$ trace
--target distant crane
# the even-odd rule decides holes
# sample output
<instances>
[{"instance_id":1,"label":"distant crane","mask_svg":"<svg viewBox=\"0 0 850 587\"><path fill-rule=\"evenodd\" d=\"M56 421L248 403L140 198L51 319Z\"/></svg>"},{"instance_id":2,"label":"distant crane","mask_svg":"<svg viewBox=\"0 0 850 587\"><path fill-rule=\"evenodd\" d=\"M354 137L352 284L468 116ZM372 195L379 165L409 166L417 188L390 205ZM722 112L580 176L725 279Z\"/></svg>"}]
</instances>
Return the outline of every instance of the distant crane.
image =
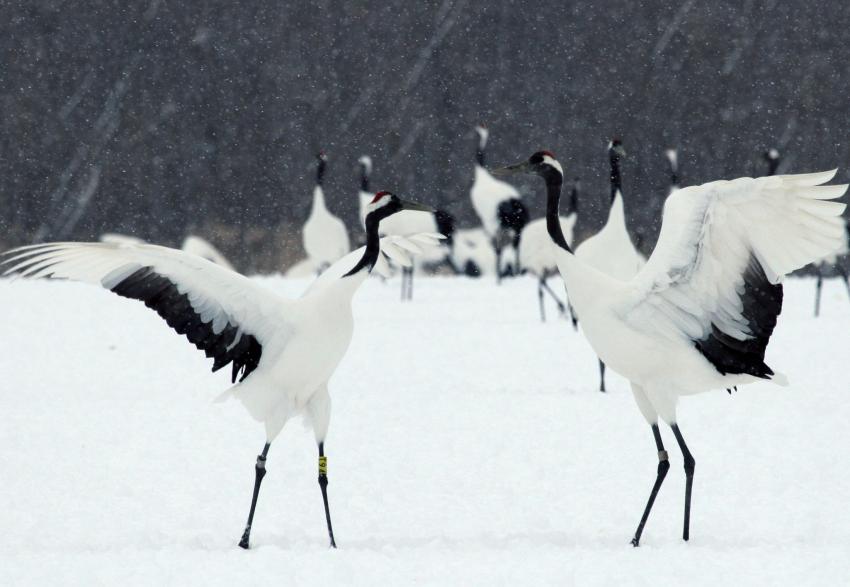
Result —
<instances>
[{"instance_id":1,"label":"distant crane","mask_svg":"<svg viewBox=\"0 0 850 587\"><path fill-rule=\"evenodd\" d=\"M628 232L623 200L620 161L626 154L619 139L615 138L608 145L610 168L610 198L611 204L607 221L600 231L578 245L575 251L576 256L582 261L609 276L622 281L627 281L637 274L647 260L635 247ZM599 361L600 381L600 391L605 392L605 364L600 357Z\"/></svg>"},{"instance_id":2,"label":"distant crane","mask_svg":"<svg viewBox=\"0 0 850 587\"><path fill-rule=\"evenodd\" d=\"M562 167L550 151L541 151L522 162L493 173L527 173L540 176L546 183L548 232L558 251L557 263L585 335L601 360L629 379L638 407L651 427L659 458L656 480L631 544L637 546L658 492L670 466L658 426L659 416L670 426L683 455L686 478L683 540L688 540L695 461L677 425L676 409L679 396L726 388L764 379L787 385L787 380L764 363L765 351L782 306L782 276L839 247L845 229L840 216L846 205L831 201L846 192L847 185L821 185L833 178L836 170L820 173L722 181L679 189L666 199L660 236L652 256L637 275L626 281L609 276L574 255L561 229L558 212L563 176Z\"/></svg>"},{"instance_id":3,"label":"distant crane","mask_svg":"<svg viewBox=\"0 0 850 587\"><path fill-rule=\"evenodd\" d=\"M317 170L316 183L313 193L313 201L310 214L303 228L303 243L306 253L320 273L337 260L349 252L350 246L348 234L344 222L327 210L323 189L323 181L326 168L327 157L323 151L317 155Z\"/></svg>"},{"instance_id":4,"label":"distant crane","mask_svg":"<svg viewBox=\"0 0 850 587\"><path fill-rule=\"evenodd\" d=\"M435 233L443 236L444 240L440 247L424 251L419 256L419 260L425 264L437 264L446 263L451 265L449 258L455 230L455 219L449 213L438 209L425 212L419 211L404 211L383 222L380 228L381 235L393 235L404 236L422 233ZM362 156L359 160L361 175L361 183L359 195L359 200L361 207L361 218L365 224L365 211L363 204L369 194L369 180L372 169L372 159L367 156ZM401 300L412 300L413 294L413 280L415 265L402 266Z\"/></svg>"},{"instance_id":5,"label":"distant crane","mask_svg":"<svg viewBox=\"0 0 850 587\"><path fill-rule=\"evenodd\" d=\"M546 229L546 218L542 217L529 223L523 229L520 240L519 255L520 267L538 278L538 298L541 321L545 321L545 315L544 292L548 293L555 302L561 315L565 315L568 307L549 286L547 282L550 277L557 274L556 252ZM573 232L577 219L579 180L575 177L572 188L570 213L566 216L560 216L560 222L567 241L570 245L573 241ZM573 326L577 328L577 321L572 316Z\"/></svg>"},{"instance_id":6,"label":"distant crane","mask_svg":"<svg viewBox=\"0 0 850 587\"><path fill-rule=\"evenodd\" d=\"M668 166L670 177L670 186L668 191L668 195L681 188L681 179L679 173L677 149L671 148L665 151L665 156L668 162Z\"/></svg>"},{"instance_id":7,"label":"distant crane","mask_svg":"<svg viewBox=\"0 0 850 587\"><path fill-rule=\"evenodd\" d=\"M181 250L188 253L196 255L231 270L235 270L233 266L219 250L207 240L197 235L191 234L185 237L181 246Z\"/></svg>"},{"instance_id":8,"label":"distant crane","mask_svg":"<svg viewBox=\"0 0 850 587\"><path fill-rule=\"evenodd\" d=\"M492 246L496 254L496 269L497 281L506 276L518 274L520 269L517 251L522 230L529 220L527 208L523 203L519 192L511 185L493 177L485 167L485 154L489 131L482 125L474 127L477 138L475 172L473 184L470 191L470 196L474 209L481 221L483 228L490 238Z\"/></svg>"},{"instance_id":9,"label":"distant crane","mask_svg":"<svg viewBox=\"0 0 850 587\"><path fill-rule=\"evenodd\" d=\"M450 259L453 267L458 274L476 278L486 274L493 270L496 264L495 253L491 245L491 240L482 227L458 229L453 236L453 242Z\"/></svg>"},{"instance_id":10,"label":"distant crane","mask_svg":"<svg viewBox=\"0 0 850 587\"><path fill-rule=\"evenodd\" d=\"M384 190L374 196L366 217L367 245L332 264L299 299L286 299L239 274L194 255L157 245L98 243L50 243L19 248L5 253L5 275L16 273L28 277L64 278L98 284L121 296L142 301L214 361L213 372L232 363L232 386L221 397L237 397L255 419L264 423L267 439L255 465L255 482L247 524L239 545L248 548L260 485L266 471L268 449L289 419L303 413L312 424L318 446L319 483L323 500L330 545L336 547L327 498L327 459L323 450L331 409L328 381L347 350L353 334L351 299L373 268L384 272L388 268L381 252L402 264L409 263L408 252L437 245L437 235L379 238L379 222L403 210L429 210L419 204L407 202Z\"/></svg>"}]
</instances>

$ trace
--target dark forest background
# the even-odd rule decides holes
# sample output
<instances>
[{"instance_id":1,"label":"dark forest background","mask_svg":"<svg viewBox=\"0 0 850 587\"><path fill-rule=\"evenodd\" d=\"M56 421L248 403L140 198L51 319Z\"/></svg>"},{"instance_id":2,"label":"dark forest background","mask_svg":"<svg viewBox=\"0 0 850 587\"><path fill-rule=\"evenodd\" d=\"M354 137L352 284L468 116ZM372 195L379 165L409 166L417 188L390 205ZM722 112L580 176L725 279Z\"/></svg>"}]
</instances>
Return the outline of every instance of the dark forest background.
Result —
<instances>
[{"instance_id":1,"label":"dark forest background","mask_svg":"<svg viewBox=\"0 0 850 587\"><path fill-rule=\"evenodd\" d=\"M541 147L555 151L569 175L583 178L580 235L597 230L607 213L607 140L619 135L629 155L624 163L625 198L632 233L643 249L652 249L668 181L662 150L677 146L685 184L763 172L762 151L775 146L783 155L780 173L841 167L839 179L848 180L850 117L850 6L848 2L646 0L502 2L443 1L334 2L0 1L0 243L4 248L37 240L96 239L102 232L119 232L174 246L190 231L211 239L242 271L281 270L302 256L300 229L310 207L314 153L323 148L330 157L326 190L330 208L358 233L356 158L367 153L375 159L374 189L389 189L452 211L466 227L476 222L468 197L474 154L473 124L484 123L490 128L489 163L515 162ZM544 212L540 184L521 183L535 218Z\"/></svg>"}]
</instances>

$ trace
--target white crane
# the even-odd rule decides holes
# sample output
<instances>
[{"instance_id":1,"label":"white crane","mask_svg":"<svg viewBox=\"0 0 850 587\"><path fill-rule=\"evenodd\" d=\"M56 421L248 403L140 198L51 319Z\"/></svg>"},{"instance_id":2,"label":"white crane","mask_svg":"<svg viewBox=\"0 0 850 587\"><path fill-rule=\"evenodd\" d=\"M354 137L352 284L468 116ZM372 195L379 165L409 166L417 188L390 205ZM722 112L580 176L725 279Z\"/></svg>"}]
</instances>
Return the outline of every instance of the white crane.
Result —
<instances>
[{"instance_id":1,"label":"white crane","mask_svg":"<svg viewBox=\"0 0 850 587\"><path fill-rule=\"evenodd\" d=\"M600 231L578 245L575 252L576 256L584 262L611 277L625 282L636 274L647 260L635 247L628 232L623 200L620 163L621 158L625 156L625 152L619 139L614 138L608 145L608 150L610 165L610 208L607 222ZM600 391L605 392L605 362L599 358Z\"/></svg>"},{"instance_id":2,"label":"white crane","mask_svg":"<svg viewBox=\"0 0 850 587\"><path fill-rule=\"evenodd\" d=\"M473 207L490 239L496 255L496 269L497 281L504 276L518 274L520 269L517 250L521 231L529 219L528 212L517 189L508 183L493 177L485 167L485 153L489 132L483 125L475 126L477 138L475 173L470 195Z\"/></svg>"},{"instance_id":3,"label":"white crane","mask_svg":"<svg viewBox=\"0 0 850 587\"><path fill-rule=\"evenodd\" d=\"M425 251L416 258L423 264L437 265L444 263L451 265L450 256L455 228L455 220L450 214L442 210L429 210L428 212L416 211L403 211L382 223L380 229L382 237L391 235L404 236L422 233L430 233L441 234L444 238L440 247ZM365 223L363 203L369 195L369 181L372 168L372 159L367 156L362 156L359 161L361 174L361 183L359 195L359 199L361 210L361 220ZM412 300L413 294L413 277L415 269L415 263L402 268L401 300Z\"/></svg>"},{"instance_id":4,"label":"white crane","mask_svg":"<svg viewBox=\"0 0 850 587\"><path fill-rule=\"evenodd\" d=\"M521 268L538 278L538 296L541 321L545 321L544 291L548 293L556 303L561 315L566 315L567 306L549 286L547 282L550 277L557 274L556 252L546 229L546 217L529 222L523 229L519 245L519 259ZM579 181L576 177L573 182L571 193L571 204L570 213L566 216L559 216L562 230L568 243L573 244L573 233L577 218ZM577 324L573 316L573 326L577 328Z\"/></svg>"},{"instance_id":5,"label":"white crane","mask_svg":"<svg viewBox=\"0 0 850 587\"><path fill-rule=\"evenodd\" d=\"M676 149L672 148L665 150L666 159L667 158L670 176L670 185L668 195L681 188L681 179L679 174L678 161L678 154Z\"/></svg>"},{"instance_id":6,"label":"white crane","mask_svg":"<svg viewBox=\"0 0 850 587\"><path fill-rule=\"evenodd\" d=\"M495 253L491 245L490 239L482 227L459 229L454 233L450 259L456 273L471 277L479 277L486 274L495 267Z\"/></svg>"},{"instance_id":7,"label":"white crane","mask_svg":"<svg viewBox=\"0 0 850 587\"><path fill-rule=\"evenodd\" d=\"M265 428L266 441L255 465L255 482L247 524L239 545L248 549L253 517L270 445L292 417L304 413L312 424L318 446L319 479L331 547L335 546L327 495L327 460L323 450L331 409L328 381L348 348L353 332L351 298L372 270L387 270L381 251L401 264L410 263L406 252L415 252L438 243L438 235L378 238L379 222L403 210L428 210L385 191L377 193L368 209L366 246L342 258L324 272L299 300L286 299L237 273L193 255L161 246L100 243L49 243L16 249L5 253L5 275L16 273L28 277L47 277L71 279L98 284L124 297L140 300L166 320L167 324L214 360L213 372L232 363L232 386L221 397L236 397Z\"/></svg>"},{"instance_id":8,"label":"white crane","mask_svg":"<svg viewBox=\"0 0 850 587\"><path fill-rule=\"evenodd\" d=\"M788 381L765 364L764 353L782 306L781 277L836 248L843 236L843 223L839 217L846 205L830 201L845 193L847 185L820 185L832 179L836 171L716 182L677 190L665 203L662 228L654 252L642 270L628 282L608 275L577 258L567 243L557 218L563 174L561 165L550 151L539 151L522 163L502 169L500 173L527 173L541 176L546 182L548 230L557 248L559 269L586 336L600 359L629 380L639 409L651 427L659 458L656 480L631 544L637 546L652 505L670 466L657 423L659 416L670 426L683 455L686 477L683 539L688 540L695 461L686 444L676 421L678 397L768 379L784 385Z\"/></svg>"},{"instance_id":9,"label":"white crane","mask_svg":"<svg viewBox=\"0 0 850 587\"><path fill-rule=\"evenodd\" d=\"M313 201L310 214L303 228L303 244L307 255L318 268L320 273L333 263L349 252L350 246L348 234L344 222L327 210L322 186L326 167L327 156L321 151L317 156L317 178L313 193Z\"/></svg>"}]
</instances>

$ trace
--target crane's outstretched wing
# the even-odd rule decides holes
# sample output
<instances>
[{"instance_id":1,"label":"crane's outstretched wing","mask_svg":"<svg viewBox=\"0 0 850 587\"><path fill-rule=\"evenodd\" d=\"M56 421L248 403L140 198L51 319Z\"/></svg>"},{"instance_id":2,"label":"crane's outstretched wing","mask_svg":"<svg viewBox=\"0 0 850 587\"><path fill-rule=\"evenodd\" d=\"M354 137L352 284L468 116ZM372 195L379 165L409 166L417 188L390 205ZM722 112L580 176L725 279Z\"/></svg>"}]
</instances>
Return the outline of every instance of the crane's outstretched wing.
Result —
<instances>
[{"instance_id":1,"label":"crane's outstretched wing","mask_svg":"<svg viewBox=\"0 0 850 587\"><path fill-rule=\"evenodd\" d=\"M774 373L764 362L764 352L782 305L781 277L837 248L843 237L843 222L840 216L846 205L830 201L843 195L848 185L820 185L834 178L834 170L828 172L719 181L678 190L669 196L665 204L661 233L655 250L645 266L630 283L633 288L617 311L636 329L675 339L688 338L721 374L743 373L769 379Z\"/></svg>"},{"instance_id":2,"label":"crane's outstretched wing","mask_svg":"<svg viewBox=\"0 0 850 587\"><path fill-rule=\"evenodd\" d=\"M285 319L288 301L237 273L202 258L181 251L154 245L135 245L108 243L70 243L49 243L19 248L4 253L4 276L12 274L36 278L61 278L98 284L121 296L139 300L157 312L176 331L214 360L213 372L232 362L232 379L234 383L241 372L240 382L256 368L260 360L264 343L286 326Z\"/></svg>"},{"instance_id":3,"label":"crane's outstretched wing","mask_svg":"<svg viewBox=\"0 0 850 587\"><path fill-rule=\"evenodd\" d=\"M405 236L395 235L385 236L380 239L380 248L381 252L372 271L386 277L391 277L391 270L387 259L406 267L412 264L411 255L422 254L425 248L438 247L445 236L437 233L418 233ZM309 294L343 276L355 266L365 251L365 247L360 247L338 260L321 274L310 286L303 295Z\"/></svg>"}]
</instances>

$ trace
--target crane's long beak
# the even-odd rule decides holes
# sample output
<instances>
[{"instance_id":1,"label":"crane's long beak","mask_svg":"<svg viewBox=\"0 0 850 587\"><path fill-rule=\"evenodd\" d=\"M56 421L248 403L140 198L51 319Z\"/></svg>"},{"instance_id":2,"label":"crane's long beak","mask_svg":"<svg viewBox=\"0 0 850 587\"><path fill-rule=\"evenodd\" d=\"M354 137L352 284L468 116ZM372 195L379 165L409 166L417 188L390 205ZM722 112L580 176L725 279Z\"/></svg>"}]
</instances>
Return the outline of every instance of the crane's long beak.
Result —
<instances>
[{"instance_id":1,"label":"crane's long beak","mask_svg":"<svg viewBox=\"0 0 850 587\"><path fill-rule=\"evenodd\" d=\"M530 172L530 164L526 161L517 164L499 168L492 169L490 174L498 176L503 176Z\"/></svg>"},{"instance_id":2,"label":"crane's long beak","mask_svg":"<svg viewBox=\"0 0 850 587\"><path fill-rule=\"evenodd\" d=\"M414 202L403 200L401 200L401 208L404 210L431 212L435 211L433 208Z\"/></svg>"}]
</instances>

